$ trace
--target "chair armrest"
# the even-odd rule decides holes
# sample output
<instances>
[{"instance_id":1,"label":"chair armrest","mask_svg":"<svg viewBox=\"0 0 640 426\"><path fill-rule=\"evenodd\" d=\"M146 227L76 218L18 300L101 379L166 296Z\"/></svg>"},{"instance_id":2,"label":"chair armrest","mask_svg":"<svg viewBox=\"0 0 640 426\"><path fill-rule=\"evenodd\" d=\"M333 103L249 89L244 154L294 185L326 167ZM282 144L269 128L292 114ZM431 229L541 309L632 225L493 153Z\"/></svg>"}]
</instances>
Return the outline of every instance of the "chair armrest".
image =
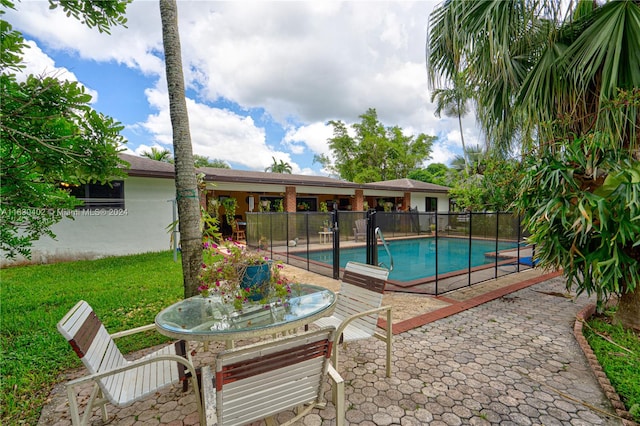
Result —
<instances>
[{"instance_id":1,"label":"chair armrest","mask_svg":"<svg viewBox=\"0 0 640 426\"><path fill-rule=\"evenodd\" d=\"M153 330L157 329L156 328L155 324L149 324L147 325L141 326L139 327L110 334L110 337L115 339L116 338L122 337L142 332Z\"/></svg>"},{"instance_id":2,"label":"chair armrest","mask_svg":"<svg viewBox=\"0 0 640 426\"><path fill-rule=\"evenodd\" d=\"M336 426L344 426L345 420L345 404L344 381L340 375L330 363L328 369L328 374L330 378L333 383L332 385L333 389L332 391L333 401L336 411Z\"/></svg>"},{"instance_id":3,"label":"chair armrest","mask_svg":"<svg viewBox=\"0 0 640 426\"><path fill-rule=\"evenodd\" d=\"M330 378L334 384L339 384L344 383L344 380L336 369L330 364L328 366L328 374Z\"/></svg>"},{"instance_id":4,"label":"chair armrest","mask_svg":"<svg viewBox=\"0 0 640 426\"><path fill-rule=\"evenodd\" d=\"M379 312L389 311L393 308L390 306L383 306L381 307L372 309L355 314L343 320L339 327L337 328L335 336L338 340L342 334L344 330L353 320Z\"/></svg>"},{"instance_id":5,"label":"chair armrest","mask_svg":"<svg viewBox=\"0 0 640 426\"><path fill-rule=\"evenodd\" d=\"M204 413L204 417L206 418L205 426L218 426L217 418L216 395L216 390L213 383L213 378L210 366L207 365L202 367L202 401Z\"/></svg>"},{"instance_id":6,"label":"chair armrest","mask_svg":"<svg viewBox=\"0 0 640 426\"><path fill-rule=\"evenodd\" d=\"M164 361L174 361L184 365L193 377L197 377L196 370L191 361L179 355L173 354L164 354L132 361L124 366L101 372L92 374L67 382L66 386L76 386L85 382L94 381L129 370L148 364ZM194 381L194 387L198 388L196 381Z\"/></svg>"}]
</instances>

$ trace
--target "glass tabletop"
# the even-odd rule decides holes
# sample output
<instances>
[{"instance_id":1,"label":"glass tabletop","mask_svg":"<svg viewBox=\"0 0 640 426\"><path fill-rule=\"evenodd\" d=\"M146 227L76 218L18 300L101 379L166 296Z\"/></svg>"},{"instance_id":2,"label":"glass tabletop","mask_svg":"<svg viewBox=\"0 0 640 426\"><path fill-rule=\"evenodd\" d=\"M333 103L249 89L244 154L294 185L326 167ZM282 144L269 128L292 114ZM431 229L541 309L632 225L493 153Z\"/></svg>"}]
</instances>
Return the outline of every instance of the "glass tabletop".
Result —
<instances>
[{"instance_id":1,"label":"glass tabletop","mask_svg":"<svg viewBox=\"0 0 640 426\"><path fill-rule=\"evenodd\" d=\"M292 294L287 302L244 305L241 311L236 310L231 303L224 303L220 295L214 294L207 297L195 296L178 302L164 309L156 316L155 323L159 332L170 337L188 340L206 341L211 340L232 340L275 333L309 323L323 316L331 315L336 299L335 293L323 287L307 284L298 284L291 287Z\"/></svg>"}]
</instances>

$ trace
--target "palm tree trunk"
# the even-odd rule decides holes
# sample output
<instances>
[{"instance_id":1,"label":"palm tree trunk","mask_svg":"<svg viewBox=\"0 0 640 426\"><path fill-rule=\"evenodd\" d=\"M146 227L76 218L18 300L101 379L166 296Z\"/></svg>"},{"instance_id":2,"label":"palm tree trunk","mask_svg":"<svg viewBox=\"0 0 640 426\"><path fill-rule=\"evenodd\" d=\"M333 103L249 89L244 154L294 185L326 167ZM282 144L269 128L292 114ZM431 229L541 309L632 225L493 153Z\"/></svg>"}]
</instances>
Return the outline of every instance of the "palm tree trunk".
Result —
<instances>
[{"instance_id":1,"label":"palm tree trunk","mask_svg":"<svg viewBox=\"0 0 640 426\"><path fill-rule=\"evenodd\" d=\"M166 73L168 88L171 123L172 123L175 166L176 197L178 209L184 288L184 297L189 297L197 294L198 279L202 258L202 235L200 229L200 207L197 188L197 182L191 143L188 112L186 104L177 14L177 5L175 0L160 0L160 5Z\"/></svg>"},{"instance_id":2,"label":"palm tree trunk","mask_svg":"<svg viewBox=\"0 0 640 426\"><path fill-rule=\"evenodd\" d=\"M625 291L619 299L618 308L614 316L614 321L622 325L624 328L633 329L640 331L640 286L636 286L632 291Z\"/></svg>"},{"instance_id":3,"label":"palm tree trunk","mask_svg":"<svg viewBox=\"0 0 640 426\"><path fill-rule=\"evenodd\" d=\"M462 118L461 114L458 114L459 129L460 131L462 148L463 152L463 156L465 165L465 171L468 175L469 171L468 162L467 158L467 154L463 133L463 129L462 122L461 118Z\"/></svg>"}]
</instances>

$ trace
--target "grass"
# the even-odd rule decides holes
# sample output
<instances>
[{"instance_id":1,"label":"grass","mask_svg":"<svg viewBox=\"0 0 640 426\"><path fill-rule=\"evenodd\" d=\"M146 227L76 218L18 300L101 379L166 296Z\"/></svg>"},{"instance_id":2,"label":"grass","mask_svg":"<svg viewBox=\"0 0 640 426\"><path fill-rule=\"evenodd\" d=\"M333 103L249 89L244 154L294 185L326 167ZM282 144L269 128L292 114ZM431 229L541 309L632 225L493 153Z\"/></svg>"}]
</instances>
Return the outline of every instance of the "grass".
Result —
<instances>
[{"instance_id":1,"label":"grass","mask_svg":"<svg viewBox=\"0 0 640 426\"><path fill-rule=\"evenodd\" d=\"M2 401L0 405L0 424L37 424L41 410L52 387L60 380L59 375L64 370L82 365L66 340L57 332L56 324L78 300L86 300L94 309L109 331L114 332L152 323L158 311L184 297L180 262L174 262L171 251L87 261L15 267L0 270L2 299L0 309L0 393ZM138 337L118 339L118 345L124 353L167 341L160 334L151 332L143 338Z\"/></svg>"},{"instance_id":2,"label":"grass","mask_svg":"<svg viewBox=\"0 0 640 426\"><path fill-rule=\"evenodd\" d=\"M632 331L623 329L620 325L612 325L609 316L593 316L587 323L588 326L583 328L583 332L592 349L609 380L618 393L625 406L636 422L640 422L640 336Z\"/></svg>"}]
</instances>

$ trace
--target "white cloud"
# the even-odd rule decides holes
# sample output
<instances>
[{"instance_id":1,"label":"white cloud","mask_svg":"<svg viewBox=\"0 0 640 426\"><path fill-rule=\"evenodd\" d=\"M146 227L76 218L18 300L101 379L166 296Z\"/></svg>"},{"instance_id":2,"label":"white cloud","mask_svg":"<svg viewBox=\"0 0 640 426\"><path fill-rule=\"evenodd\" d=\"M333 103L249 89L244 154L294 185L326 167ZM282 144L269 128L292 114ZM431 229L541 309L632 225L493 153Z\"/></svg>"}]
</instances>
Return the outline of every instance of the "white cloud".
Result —
<instances>
[{"instance_id":1,"label":"white cloud","mask_svg":"<svg viewBox=\"0 0 640 426\"><path fill-rule=\"evenodd\" d=\"M319 122L290 129L289 128L282 142L293 152L297 154L304 152L305 148L309 150L314 154L328 154L329 150L327 140L333 136L333 130L332 126Z\"/></svg>"},{"instance_id":2,"label":"white cloud","mask_svg":"<svg viewBox=\"0 0 640 426\"><path fill-rule=\"evenodd\" d=\"M190 92L188 104L194 153L231 162L234 166L262 170L273 162L272 157L289 162L294 170L305 174L309 169L291 162L292 156L328 153L326 140L332 135L331 127L324 124L332 118L353 124L369 108L376 108L380 121L387 126L399 125L408 134L450 135L434 146L434 161L445 161L460 147L452 132L458 128L456 119L434 117L427 81L424 46L428 16L437 1L309 2L179 1L179 23L185 79ZM127 7L128 28L114 28L111 35L102 34L64 15L61 10L49 11L46 1L17 3L18 12L8 11L7 18L17 29L33 35L49 48L62 50L83 60L115 61L157 78L156 84L145 91L152 112L146 121L137 125L148 130L154 137L144 145L172 146L162 51L161 28L158 1L137 1ZM261 107L266 114L284 127L286 133L281 141L267 143L265 128L249 117L247 111ZM465 117L465 138L478 140L472 116ZM241 108L236 111L209 106L220 99Z\"/></svg>"},{"instance_id":3,"label":"white cloud","mask_svg":"<svg viewBox=\"0 0 640 426\"><path fill-rule=\"evenodd\" d=\"M193 153L214 159L218 159L237 164L250 169L262 170L272 164L274 158L288 162L294 169L298 166L293 164L288 154L276 151L269 147L266 143L265 133L264 129L257 127L252 118L239 115L230 111L211 107L187 98L187 108L189 112L190 129ZM138 123L154 136L155 142L171 150L173 143L167 91L155 88L146 91L149 102L158 112L149 116L145 123Z\"/></svg>"},{"instance_id":4,"label":"white cloud","mask_svg":"<svg viewBox=\"0 0 640 426\"><path fill-rule=\"evenodd\" d=\"M451 150L450 146L449 146L441 141L437 141L439 142L434 143L432 150L431 158L425 162L425 166L429 164L436 163L441 163L447 165L453 160L458 153Z\"/></svg>"},{"instance_id":5,"label":"white cloud","mask_svg":"<svg viewBox=\"0 0 640 426\"><path fill-rule=\"evenodd\" d=\"M77 55L83 59L99 61L115 61L139 69L145 73L158 74L164 72L164 64L154 53L162 50L160 18L158 2L135 1L127 7L127 28L115 27L111 30L111 34L101 33L94 28L90 29L79 20L67 17L60 7L51 11L47 1L28 1L16 4L17 11L8 10L6 16L16 29L22 32L35 35L50 48L68 52Z\"/></svg>"},{"instance_id":6,"label":"white cloud","mask_svg":"<svg viewBox=\"0 0 640 426\"><path fill-rule=\"evenodd\" d=\"M33 40L25 40L27 47L23 49L23 65L26 67L16 74L18 81L25 81L27 76L31 74L38 76L53 77L61 81L65 81L78 82L78 79L74 73L65 68L56 66L54 60L45 54L37 45ZM85 89L86 93L92 96L91 104L97 102L98 94L95 90L92 90L85 85L81 84Z\"/></svg>"}]
</instances>

